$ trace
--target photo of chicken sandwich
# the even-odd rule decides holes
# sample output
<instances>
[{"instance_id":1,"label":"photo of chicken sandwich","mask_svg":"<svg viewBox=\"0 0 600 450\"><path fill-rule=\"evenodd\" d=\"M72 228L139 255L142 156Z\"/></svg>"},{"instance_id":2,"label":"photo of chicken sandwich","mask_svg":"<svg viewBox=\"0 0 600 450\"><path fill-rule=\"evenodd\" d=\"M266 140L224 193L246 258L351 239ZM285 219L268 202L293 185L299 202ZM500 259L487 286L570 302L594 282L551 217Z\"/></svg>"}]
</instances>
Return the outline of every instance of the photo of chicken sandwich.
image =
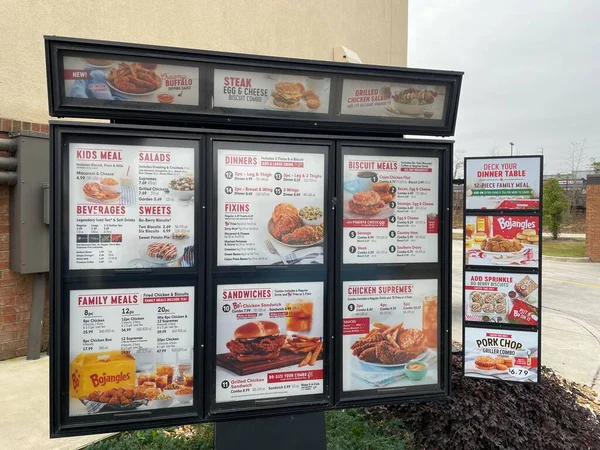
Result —
<instances>
[{"instance_id":1,"label":"photo of chicken sandwich","mask_svg":"<svg viewBox=\"0 0 600 450\"><path fill-rule=\"evenodd\" d=\"M254 321L243 324L234 331L234 339L228 342L226 345L232 356L239 361L244 362L268 360L277 359L280 355L280 351L286 340L286 335L282 335L279 327L276 323L269 321Z\"/></svg>"},{"instance_id":2,"label":"photo of chicken sandwich","mask_svg":"<svg viewBox=\"0 0 600 450\"><path fill-rule=\"evenodd\" d=\"M369 191L363 191L355 193L352 198L348 203L348 208L350 212L358 215L369 216L373 216L379 213L386 205L377 192L371 190Z\"/></svg>"}]
</instances>

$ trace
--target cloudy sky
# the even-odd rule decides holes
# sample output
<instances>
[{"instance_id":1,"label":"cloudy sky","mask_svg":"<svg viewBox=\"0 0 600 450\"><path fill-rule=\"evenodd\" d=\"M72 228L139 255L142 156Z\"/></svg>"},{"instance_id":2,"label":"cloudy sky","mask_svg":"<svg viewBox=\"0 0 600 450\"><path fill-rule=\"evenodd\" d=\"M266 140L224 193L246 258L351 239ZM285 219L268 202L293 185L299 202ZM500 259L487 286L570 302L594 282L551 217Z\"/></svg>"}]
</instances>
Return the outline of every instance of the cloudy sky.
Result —
<instances>
[{"instance_id":1,"label":"cloudy sky","mask_svg":"<svg viewBox=\"0 0 600 450\"><path fill-rule=\"evenodd\" d=\"M506 0L493 2L472 0L409 0L409 15L408 66L464 71L454 148L464 151L467 156L488 155L495 146L500 154L510 154L510 141L515 143L514 150L519 154L539 154L543 148L547 174L565 170L567 154L571 143L588 139L583 170L588 168L590 157L600 158L600 0Z\"/></svg>"}]
</instances>

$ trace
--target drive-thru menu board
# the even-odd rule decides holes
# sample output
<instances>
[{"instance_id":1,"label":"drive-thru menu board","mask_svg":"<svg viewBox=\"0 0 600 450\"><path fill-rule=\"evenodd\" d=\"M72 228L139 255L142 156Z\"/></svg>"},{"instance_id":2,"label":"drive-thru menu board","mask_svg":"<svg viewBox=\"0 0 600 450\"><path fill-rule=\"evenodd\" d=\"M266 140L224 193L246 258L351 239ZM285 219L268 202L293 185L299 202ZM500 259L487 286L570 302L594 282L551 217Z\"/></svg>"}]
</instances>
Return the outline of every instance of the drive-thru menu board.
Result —
<instances>
[{"instance_id":1,"label":"drive-thru menu board","mask_svg":"<svg viewBox=\"0 0 600 450\"><path fill-rule=\"evenodd\" d=\"M285 145L272 147L279 151L247 150L242 142L235 149L218 149L216 153L217 167L218 236L217 249L218 266L231 266L299 264L322 264L324 247L325 189L325 147L306 146L307 153L287 151Z\"/></svg>"},{"instance_id":2,"label":"drive-thru menu board","mask_svg":"<svg viewBox=\"0 0 600 450\"><path fill-rule=\"evenodd\" d=\"M156 409L189 406L193 403L194 288L190 286L170 287L76 290L70 292L69 354L70 416L104 413L135 412Z\"/></svg>"},{"instance_id":3,"label":"drive-thru menu board","mask_svg":"<svg viewBox=\"0 0 600 450\"><path fill-rule=\"evenodd\" d=\"M465 276L465 321L500 323L506 324L510 323L526 325L537 325L539 312L538 297L539 278L537 274L510 273L504 272L480 272L466 271Z\"/></svg>"},{"instance_id":4,"label":"drive-thru menu board","mask_svg":"<svg viewBox=\"0 0 600 450\"><path fill-rule=\"evenodd\" d=\"M169 267L190 267L194 265L194 206L195 184L194 168L195 148L72 143L69 147L69 265L70 270Z\"/></svg>"},{"instance_id":5,"label":"drive-thru menu board","mask_svg":"<svg viewBox=\"0 0 600 450\"><path fill-rule=\"evenodd\" d=\"M401 263L438 262L438 243L439 199L438 183L439 177L438 158L409 156L383 156L352 154L345 154L343 160L343 259L346 264Z\"/></svg>"},{"instance_id":6,"label":"drive-thru menu board","mask_svg":"<svg viewBox=\"0 0 600 450\"><path fill-rule=\"evenodd\" d=\"M217 286L216 375L216 403L223 403L299 396L323 393L323 353L324 349L323 292L324 286L322 282L295 282L291 283L232 284Z\"/></svg>"},{"instance_id":7,"label":"drive-thru menu board","mask_svg":"<svg viewBox=\"0 0 600 450\"><path fill-rule=\"evenodd\" d=\"M421 280L387 280L343 282L342 356L343 360L343 391L377 390L437 384L438 378L438 281L433 279Z\"/></svg>"},{"instance_id":8,"label":"drive-thru menu board","mask_svg":"<svg viewBox=\"0 0 600 450\"><path fill-rule=\"evenodd\" d=\"M465 355L464 366L465 376L472 377L507 381L538 382L538 370L540 366L538 332L512 330L508 329L475 328L467 327L465 331Z\"/></svg>"},{"instance_id":9,"label":"drive-thru menu board","mask_svg":"<svg viewBox=\"0 0 600 450\"><path fill-rule=\"evenodd\" d=\"M540 208L540 162L539 157L522 157L518 158L469 158L465 167L466 183L466 209L511 210L531 210Z\"/></svg>"},{"instance_id":10,"label":"drive-thru menu board","mask_svg":"<svg viewBox=\"0 0 600 450\"><path fill-rule=\"evenodd\" d=\"M271 111L280 112L314 113L327 114L329 110L329 100L331 79L327 77L239 71L219 69L214 69L214 107L220 107Z\"/></svg>"}]
</instances>

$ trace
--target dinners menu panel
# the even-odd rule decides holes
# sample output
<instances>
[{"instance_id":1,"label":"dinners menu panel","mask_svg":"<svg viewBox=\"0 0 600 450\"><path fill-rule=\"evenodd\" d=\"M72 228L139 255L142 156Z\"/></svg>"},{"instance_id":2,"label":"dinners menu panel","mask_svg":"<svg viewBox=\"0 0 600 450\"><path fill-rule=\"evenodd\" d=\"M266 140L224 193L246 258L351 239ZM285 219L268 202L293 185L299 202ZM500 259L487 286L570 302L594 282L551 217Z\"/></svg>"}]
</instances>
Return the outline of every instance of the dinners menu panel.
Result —
<instances>
[{"instance_id":1,"label":"dinners menu panel","mask_svg":"<svg viewBox=\"0 0 600 450\"><path fill-rule=\"evenodd\" d=\"M193 404L194 370L193 366L194 334L194 288L190 286L151 288L74 290L70 292L69 391L69 416L111 413L147 411L153 409L189 406Z\"/></svg>"},{"instance_id":2,"label":"dinners menu panel","mask_svg":"<svg viewBox=\"0 0 600 450\"><path fill-rule=\"evenodd\" d=\"M249 150L241 143L235 149L218 149L216 153L218 182L217 201L218 214L217 235L217 265L222 266L322 264L325 240L324 220L325 212L325 147L310 146L306 148L317 152L305 152L291 151L284 145L271 147L278 151Z\"/></svg>"},{"instance_id":3,"label":"dinners menu panel","mask_svg":"<svg viewBox=\"0 0 600 450\"><path fill-rule=\"evenodd\" d=\"M436 384L438 379L437 361L438 355L438 281L434 279L423 280L384 280L343 282L342 352L343 362L343 391L354 391L418 386Z\"/></svg>"},{"instance_id":4,"label":"dinners menu panel","mask_svg":"<svg viewBox=\"0 0 600 450\"><path fill-rule=\"evenodd\" d=\"M324 286L322 282L295 282L291 283L232 284L217 286L216 379L216 402L220 403L319 394L323 394L323 361L324 343L323 294Z\"/></svg>"},{"instance_id":5,"label":"dinners menu panel","mask_svg":"<svg viewBox=\"0 0 600 450\"><path fill-rule=\"evenodd\" d=\"M270 111L279 112L312 113L328 114L329 110L329 100L331 79L320 76L295 75L215 69L214 74L214 106L219 107Z\"/></svg>"},{"instance_id":6,"label":"dinners menu panel","mask_svg":"<svg viewBox=\"0 0 600 450\"><path fill-rule=\"evenodd\" d=\"M407 156L385 156L344 154L343 161L343 260L345 264L399 263L438 262L439 194L438 188L439 180L438 158Z\"/></svg>"},{"instance_id":7,"label":"dinners menu panel","mask_svg":"<svg viewBox=\"0 0 600 450\"><path fill-rule=\"evenodd\" d=\"M194 265L194 206L195 184L194 168L195 154L194 148L73 143L69 147L69 266L70 270L170 267L190 267Z\"/></svg>"},{"instance_id":8,"label":"dinners menu panel","mask_svg":"<svg viewBox=\"0 0 600 450\"><path fill-rule=\"evenodd\" d=\"M64 88L66 97L87 100L115 101L125 105L129 102L138 102L168 105L199 105L200 79L200 71L198 67L166 64L152 59L136 61L123 60L121 56L115 55L94 56L93 54L82 54L85 56L67 56L63 57L64 73Z\"/></svg>"}]
</instances>

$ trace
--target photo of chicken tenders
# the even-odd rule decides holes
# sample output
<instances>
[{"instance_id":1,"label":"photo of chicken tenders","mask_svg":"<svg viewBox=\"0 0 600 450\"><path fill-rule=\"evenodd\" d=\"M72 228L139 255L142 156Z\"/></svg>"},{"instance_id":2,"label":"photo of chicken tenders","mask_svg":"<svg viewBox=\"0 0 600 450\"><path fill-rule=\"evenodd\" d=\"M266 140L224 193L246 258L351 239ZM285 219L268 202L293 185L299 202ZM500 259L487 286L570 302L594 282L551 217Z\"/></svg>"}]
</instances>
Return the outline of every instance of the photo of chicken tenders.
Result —
<instances>
[{"instance_id":1,"label":"photo of chicken tenders","mask_svg":"<svg viewBox=\"0 0 600 450\"><path fill-rule=\"evenodd\" d=\"M275 207L268 223L268 230L271 236L279 242L285 245L295 247L306 247L323 242L323 212L321 208L314 206L308 206L304 207L299 211L295 205L288 203L279 203Z\"/></svg>"}]
</instances>

